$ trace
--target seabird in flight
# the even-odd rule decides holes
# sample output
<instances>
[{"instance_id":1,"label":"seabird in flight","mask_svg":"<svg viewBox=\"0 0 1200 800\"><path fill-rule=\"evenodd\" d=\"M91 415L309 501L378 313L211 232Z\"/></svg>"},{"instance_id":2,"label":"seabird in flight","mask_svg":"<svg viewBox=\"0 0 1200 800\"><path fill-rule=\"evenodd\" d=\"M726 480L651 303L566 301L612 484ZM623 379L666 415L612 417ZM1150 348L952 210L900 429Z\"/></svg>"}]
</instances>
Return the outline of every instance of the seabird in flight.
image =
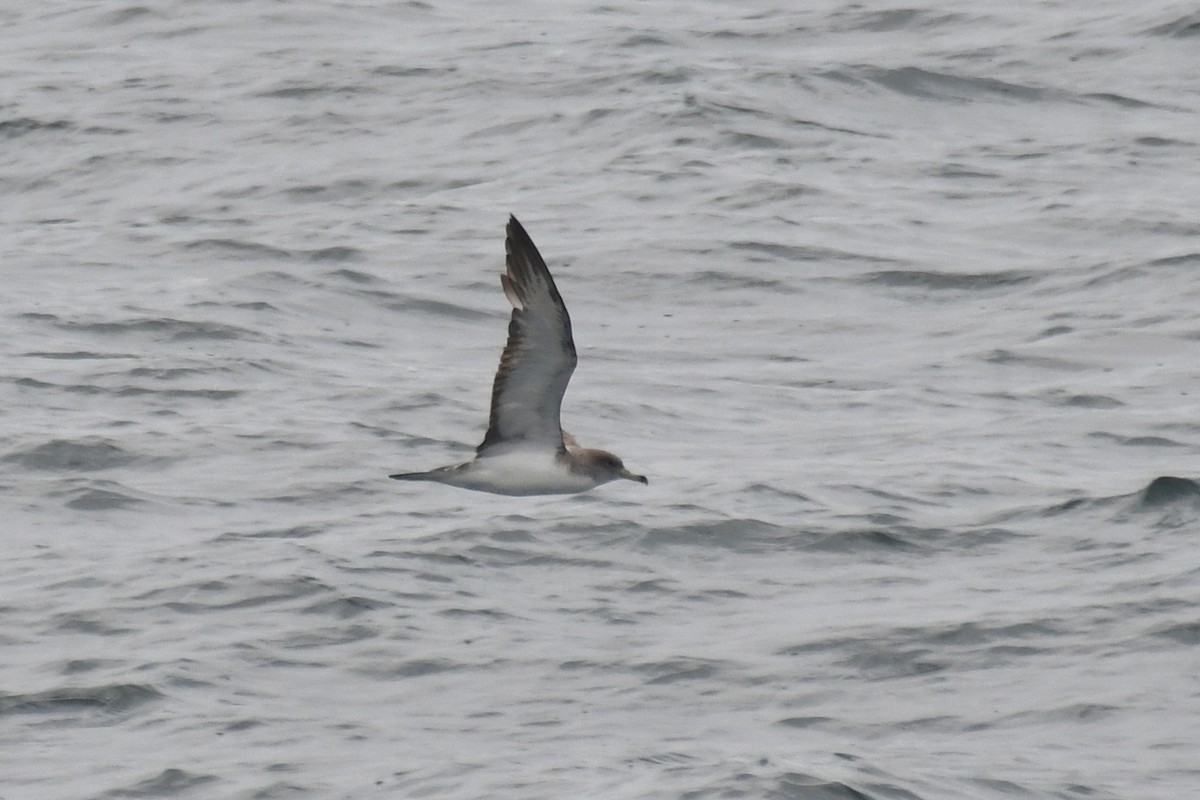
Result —
<instances>
[{"instance_id":1,"label":"seabird in flight","mask_svg":"<svg viewBox=\"0 0 1200 800\"><path fill-rule=\"evenodd\" d=\"M647 477L630 472L616 455L605 451L581 447L560 425L560 404L577 361L569 315L548 268L528 234L515 217L510 217L506 231L506 274L501 275L502 288L513 307L507 341L493 385L489 427L472 461L422 472L391 474L391 479L436 482L468 489L508 495L570 494L585 491L619 478L647 484Z\"/></svg>"}]
</instances>

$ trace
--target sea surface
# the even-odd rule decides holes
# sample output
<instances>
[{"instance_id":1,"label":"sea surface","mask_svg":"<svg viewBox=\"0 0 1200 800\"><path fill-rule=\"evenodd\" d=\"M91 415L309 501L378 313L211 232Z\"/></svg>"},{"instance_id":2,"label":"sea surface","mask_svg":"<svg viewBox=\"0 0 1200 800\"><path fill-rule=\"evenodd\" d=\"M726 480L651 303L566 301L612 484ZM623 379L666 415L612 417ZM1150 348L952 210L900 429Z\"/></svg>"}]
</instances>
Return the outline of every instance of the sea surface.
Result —
<instances>
[{"instance_id":1,"label":"sea surface","mask_svg":"<svg viewBox=\"0 0 1200 800\"><path fill-rule=\"evenodd\" d=\"M1185 2L557 2L553 1L158 2L10 3L0 16L0 799L395 798L891 800L1179 800L1200 796L1200 15ZM580 362L564 404L564 426L584 443L612 450L650 479L566 497L510 498L385 478L469 458L483 431L509 309L498 282L508 213L521 219L549 262L573 317Z\"/></svg>"}]
</instances>

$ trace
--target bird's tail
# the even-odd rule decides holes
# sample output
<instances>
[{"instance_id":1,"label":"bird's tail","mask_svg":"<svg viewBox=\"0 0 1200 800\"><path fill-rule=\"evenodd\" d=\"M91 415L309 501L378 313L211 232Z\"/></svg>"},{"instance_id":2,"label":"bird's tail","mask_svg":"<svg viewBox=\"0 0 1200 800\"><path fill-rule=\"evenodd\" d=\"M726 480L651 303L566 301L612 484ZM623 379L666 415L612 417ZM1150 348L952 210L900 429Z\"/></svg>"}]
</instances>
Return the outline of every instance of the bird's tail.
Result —
<instances>
[{"instance_id":1,"label":"bird's tail","mask_svg":"<svg viewBox=\"0 0 1200 800\"><path fill-rule=\"evenodd\" d=\"M443 483L455 484L456 478L470 462L462 464L436 468L432 470L422 472L402 473L388 475L389 479L412 481L429 481Z\"/></svg>"},{"instance_id":2,"label":"bird's tail","mask_svg":"<svg viewBox=\"0 0 1200 800\"><path fill-rule=\"evenodd\" d=\"M436 481L440 479L437 474L437 470L422 472L404 473L390 474L388 477L395 480L420 481Z\"/></svg>"}]
</instances>

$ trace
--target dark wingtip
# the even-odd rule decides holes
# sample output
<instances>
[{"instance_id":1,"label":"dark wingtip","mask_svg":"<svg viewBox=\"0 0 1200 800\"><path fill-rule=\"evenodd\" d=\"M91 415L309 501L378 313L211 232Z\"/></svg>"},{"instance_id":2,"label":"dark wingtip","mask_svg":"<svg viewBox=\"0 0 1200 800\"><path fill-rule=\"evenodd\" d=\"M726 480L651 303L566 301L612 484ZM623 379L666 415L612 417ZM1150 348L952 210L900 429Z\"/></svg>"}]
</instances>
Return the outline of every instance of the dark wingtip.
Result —
<instances>
[{"instance_id":1,"label":"dark wingtip","mask_svg":"<svg viewBox=\"0 0 1200 800\"><path fill-rule=\"evenodd\" d=\"M531 239L523 226L514 215L510 213L508 222L506 228L506 232L510 238L515 236L521 239L528 241L531 246L532 242Z\"/></svg>"}]
</instances>

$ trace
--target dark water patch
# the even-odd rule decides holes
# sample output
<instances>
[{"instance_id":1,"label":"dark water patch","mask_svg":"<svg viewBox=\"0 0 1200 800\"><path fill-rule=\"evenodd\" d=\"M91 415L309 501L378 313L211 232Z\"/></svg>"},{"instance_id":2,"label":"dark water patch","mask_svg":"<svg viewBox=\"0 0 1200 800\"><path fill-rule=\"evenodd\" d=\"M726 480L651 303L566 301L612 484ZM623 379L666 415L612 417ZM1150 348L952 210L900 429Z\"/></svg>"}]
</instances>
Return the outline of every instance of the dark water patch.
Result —
<instances>
[{"instance_id":1,"label":"dark water patch","mask_svg":"<svg viewBox=\"0 0 1200 800\"><path fill-rule=\"evenodd\" d=\"M820 534L808 534L804 536L805 542L798 547L803 550L831 553L861 553L865 551L887 551L912 550L920 547L915 541L900 534L898 530L867 529L839 531Z\"/></svg>"},{"instance_id":2,"label":"dark water patch","mask_svg":"<svg viewBox=\"0 0 1200 800\"><path fill-rule=\"evenodd\" d=\"M3 461L16 464L30 470L91 472L110 469L127 465L136 461L137 457L108 439L97 437L86 437L81 439L71 440L56 439L33 447L11 453L3 457Z\"/></svg>"},{"instance_id":3,"label":"dark water patch","mask_svg":"<svg viewBox=\"0 0 1200 800\"><path fill-rule=\"evenodd\" d=\"M748 518L735 518L652 530L641 537L641 545L651 550L679 546L730 550L745 553L803 551L852 554L884 554L917 550L929 543L947 535L947 531L921 528L898 524L890 524L877 527L822 530L784 526Z\"/></svg>"},{"instance_id":4,"label":"dark water patch","mask_svg":"<svg viewBox=\"0 0 1200 800\"><path fill-rule=\"evenodd\" d=\"M687 84L693 81L698 74L694 70L680 66L644 70L633 73L632 77L642 83L655 86L667 86Z\"/></svg>"},{"instance_id":5,"label":"dark water patch","mask_svg":"<svg viewBox=\"0 0 1200 800\"><path fill-rule=\"evenodd\" d=\"M1192 647L1200 645L1200 619L1194 622L1173 624L1151 632L1152 636L1162 638Z\"/></svg>"},{"instance_id":6,"label":"dark water patch","mask_svg":"<svg viewBox=\"0 0 1200 800\"><path fill-rule=\"evenodd\" d=\"M59 131L70 130L75 126L67 120L59 120L43 121L27 117L21 117L12 119L0 120L0 137L11 139L30 134L47 131Z\"/></svg>"},{"instance_id":7,"label":"dark water patch","mask_svg":"<svg viewBox=\"0 0 1200 800\"><path fill-rule=\"evenodd\" d=\"M922 797L893 783L878 783L872 782L865 784L870 796L876 800L923 800Z\"/></svg>"},{"instance_id":8,"label":"dark water patch","mask_svg":"<svg viewBox=\"0 0 1200 800\"><path fill-rule=\"evenodd\" d=\"M866 680L880 681L923 676L945 671L950 665L948 661L939 658L928 648L919 648L878 647L871 644L864 647L858 652L837 662L839 666L855 670Z\"/></svg>"},{"instance_id":9,"label":"dark water patch","mask_svg":"<svg viewBox=\"0 0 1200 800\"><path fill-rule=\"evenodd\" d=\"M233 257L240 260L292 260L293 254L289 251L257 243L228 239L200 239L187 242L184 246L185 250L210 252L223 256Z\"/></svg>"},{"instance_id":10,"label":"dark water patch","mask_svg":"<svg viewBox=\"0 0 1200 800\"><path fill-rule=\"evenodd\" d=\"M0 694L0 717L21 714L62 715L77 715L81 713L123 714L163 698L161 694L149 686L138 684L114 684L92 687L71 687L26 694Z\"/></svg>"},{"instance_id":11,"label":"dark water patch","mask_svg":"<svg viewBox=\"0 0 1200 800\"><path fill-rule=\"evenodd\" d=\"M152 395L168 398L197 398L211 400L225 400L239 397L243 392L236 390L165 389L153 389L137 386L125 386L113 388L103 387L92 384L62 384L50 383L29 378L22 378L14 381L15 385L26 388L40 390L55 390L78 395L107 395L117 397L132 397Z\"/></svg>"},{"instance_id":12,"label":"dark water patch","mask_svg":"<svg viewBox=\"0 0 1200 800\"><path fill-rule=\"evenodd\" d=\"M1055 392L1050 399L1054 404L1073 408L1096 409L1110 409L1124 406L1124 403L1114 398L1102 395L1080 394L1062 394Z\"/></svg>"},{"instance_id":13,"label":"dark water patch","mask_svg":"<svg viewBox=\"0 0 1200 800\"><path fill-rule=\"evenodd\" d=\"M161 798L179 796L191 793L198 788L217 782L218 778L214 775L193 773L181 769L170 768L153 777L124 788L114 789L104 793L99 797L110 798Z\"/></svg>"},{"instance_id":14,"label":"dark water patch","mask_svg":"<svg viewBox=\"0 0 1200 800\"><path fill-rule=\"evenodd\" d=\"M970 658L972 664L981 668L994 667L1001 659L1034 656L1047 651L1067 631L1055 620L1040 620L1031 622L1000 624L972 622L948 626L902 628L884 636L860 637L841 637L792 645L777 652L785 657L823 654L835 657L837 665L854 669L868 680L886 680L931 674L945 670L958 660Z\"/></svg>"},{"instance_id":15,"label":"dark water patch","mask_svg":"<svg viewBox=\"0 0 1200 800\"><path fill-rule=\"evenodd\" d=\"M725 143L735 150L760 149L791 149L794 145L792 141L753 133L734 131L729 131L724 134Z\"/></svg>"},{"instance_id":16,"label":"dark water patch","mask_svg":"<svg viewBox=\"0 0 1200 800\"><path fill-rule=\"evenodd\" d=\"M66 507L76 510L87 511L104 511L126 509L143 503L143 499L118 491L101 488L91 488L80 491L65 503Z\"/></svg>"},{"instance_id":17,"label":"dark water patch","mask_svg":"<svg viewBox=\"0 0 1200 800\"><path fill-rule=\"evenodd\" d=\"M1145 526L1147 513L1156 513L1161 517L1154 525L1159 528L1176 528L1194 521L1196 511L1200 511L1200 490L1194 481L1172 477L1159 477L1139 492L1101 497L1076 497L1033 509L1021 509L1004 513L1000 516L1010 522L1026 519L1053 519L1063 517L1072 519L1085 530L1090 530L1099 522L1133 523ZM1091 549L1101 546L1095 539L1080 540L1076 549Z\"/></svg>"},{"instance_id":18,"label":"dark water patch","mask_svg":"<svg viewBox=\"0 0 1200 800\"><path fill-rule=\"evenodd\" d=\"M275 527L246 532L226 532L217 537L214 541L222 541L252 539L303 539L326 532L328 527L309 524L302 524L293 526Z\"/></svg>"},{"instance_id":19,"label":"dark water patch","mask_svg":"<svg viewBox=\"0 0 1200 800\"><path fill-rule=\"evenodd\" d=\"M262 720L252 719L243 719L226 724L222 729L223 732L232 733L260 728L265 724Z\"/></svg>"},{"instance_id":20,"label":"dark water patch","mask_svg":"<svg viewBox=\"0 0 1200 800\"><path fill-rule=\"evenodd\" d=\"M44 312L25 312L17 315L18 319L34 322L44 322L54 324L58 324L64 320L57 315Z\"/></svg>"},{"instance_id":21,"label":"dark water patch","mask_svg":"<svg viewBox=\"0 0 1200 800\"><path fill-rule=\"evenodd\" d=\"M286 188L281 192L284 196L293 201L312 201L327 203L353 197L358 197L375 188L375 184L371 181L350 179L333 182L329 184L313 184Z\"/></svg>"},{"instance_id":22,"label":"dark water patch","mask_svg":"<svg viewBox=\"0 0 1200 800\"><path fill-rule=\"evenodd\" d=\"M44 358L58 360L96 360L119 359L134 359L139 357L129 353L100 353L89 351L60 351L56 352L46 351L33 351L22 354L27 357Z\"/></svg>"},{"instance_id":23,"label":"dark water patch","mask_svg":"<svg viewBox=\"0 0 1200 800\"><path fill-rule=\"evenodd\" d=\"M824 505L799 491L777 487L761 483L756 483L748 486L746 490L750 493L761 494L803 503L822 508ZM809 362L811 359L777 356L769 356L767 360L772 361L782 361L786 363L797 362Z\"/></svg>"},{"instance_id":24,"label":"dark water patch","mask_svg":"<svg viewBox=\"0 0 1200 800\"><path fill-rule=\"evenodd\" d=\"M754 552L790 539L794 533L792 529L754 519L728 519L719 521L697 523L676 527L651 530L641 537L641 546L652 550L665 547L680 546L727 549L742 552Z\"/></svg>"},{"instance_id":25,"label":"dark water patch","mask_svg":"<svg viewBox=\"0 0 1200 800\"><path fill-rule=\"evenodd\" d=\"M765 255L775 259L794 261L798 260L805 261L820 260L823 251L816 250L801 246L786 245L775 243L748 241L734 241L729 243L729 249Z\"/></svg>"},{"instance_id":26,"label":"dark water patch","mask_svg":"<svg viewBox=\"0 0 1200 800\"><path fill-rule=\"evenodd\" d=\"M345 625L340 623L334 626L313 630L308 630L276 640L281 647L290 650L319 649L376 638L380 633L368 625Z\"/></svg>"},{"instance_id":27,"label":"dark water patch","mask_svg":"<svg viewBox=\"0 0 1200 800\"><path fill-rule=\"evenodd\" d=\"M997 179L1001 177L1000 173L990 172L983 172L976 169L966 167L960 164L946 164L933 169L931 173L939 177L953 180L980 179Z\"/></svg>"},{"instance_id":28,"label":"dark water patch","mask_svg":"<svg viewBox=\"0 0 1200 800\"><path fill-rule=\"evenodd\" d=\"M1045 517L1056 517L1065 514L1069 514L1096 507L1099 502L1091 498L1077 497L1043 508L1038 511L1038 516Z\"/></svg>"},{"instance_id":29,"label":"dark water patch","mask_svg":"<svg viewBox=\"0 0 1200 800\"><path fill-rule=\"evenodd\" d=\"M694 763L700 760L698 757L685 753L677 752L665 752L625 759L623 763L627 765L641 763L645 763L659 765L682 764Z\"/></svg>"},{"instance_id":30,"label":"dark water patch","mask_svg":"<svg viewBox=\"0 0 1200 800\"><path fill-rule=\"evenodd\" d=\"M704 591L688 594L687 596L689 600L704 604L702 607L708 607L706 604L709 599L747 599L752 596L744 592L732 589L709 589Z\"/></svg>"},{"instance_id":31,"label":"dark water patch","mask_svg":"<svg viewBox=\"0 0 1200 800\"><path fill-rule=\"evenodd\" d=\"M706 270L692 275L689 279L691 283L699 285L705 288L719 290L764 290L775 293L788 294L794 294L801 290L779 281L753 277L742 274L738 274Z\"/></svg>"},{"instance_id":32,"label":"dark water patch","mask_svg":"<svg viewBox=\"0 0 1200 800\"><path fill-rule=\"evenodd\" d=\"M1009 543L1015 540L1030 538L1031 534L1019 532L1013 529L991 525L984 525L979 527L958 532L949 530L939 532L943 539L952 542L957 546L975 550L983 547Z\"/></svg>"},{"instance_id":33,"label":"dark water patch","mask_svg":"<svg viewBox=\"0 0 1200 800\"><path fill-rule=\"evenodd\" d=\"M1192 144L1182 140L1162 137L1158 136L1142 136L1133 140L1136 144L1148 147L1189 146Z\"/></svg>"},{"instance_id":34,"label":"dark water patch","mask_svg":"<svg viewBox=\"0 0 1200 800\"><path fill-rule=\"evenodd\" d=\"M763 180L740 186L735 193L722 193L714 197L714 202L724 204L733 209L742 209L754 207L761 207L765 204L780 201L793 201L797 198L817 192L810 187L798 184L787 184L774 181ZM770 259L751 258L750 261L765 261ZM664 176L665 181L677 176Z\"/></svg>"},{"instance_id":35,"label":"dark water patch","mask_svg":"<svg viewBox=\"0 0 1200 800\"><path fill-rule=\"evenodd\" d=\"M493 543L480 543L470 547L466 552L470 554L472 562L478 565L486 565L494 567L505 567L523 564L535 556L534 552L515 546L503 546ZM476 538L473 531L467 535L472 540ZM461 538L457 536L453 537L457 540Z\"/></svg>"},{"instance_id":36,"label":"dark water patch","mask_svg":"<svg viewBox=\"0 0 1200 800\"><path fill-rule=\"evenodd\" d=\"M936 644L950 646L975 647L997 643L1034 638L1054 638L1068 633L1066 629L1052 621L1040 621L995 625L972 622L963 623L939 629L903 629L897 633Z\"/></svg>"},{"instance_id":37,"label":"dark water patch","mask_svg":"<svg viewBox=\"0 0 1200 800\"><path fill-rule=\"evenodd\" d=\"M1186 447L1183 443L1165 437L1155 436L1136 436L1123 438L1121 443L1127 446L1144 447Z\"/></svg>"},{"instance_id":38,"label":"dark water patch","mask_svg":"<svg viewBox=\"0 0 1200 800\"><path fill-rule=\"evenodd\" d=\"M1123 108L1154 108L1159 106L1155 104L1140 100L1120 94L1103 92L1105 93L1088 93L1081 96L1088 100L1099 101L1105 103L1119 106Z\"/></svg>"},{"instance_id":39,"label":"dark water patch","mask_svg":"<svg viewBox=\"0 0 1200 800\"><path fill-rule=\"evenodd\" d=\"M358 670L377 677L388 678L416 678L453 671L461 670L466 666L462 663L440 658L418 658L401 661L383 668Z\"/></svg>"},{"instance_id":40,"label":"dark water patch","mask_svg":"<svg viewBox=\"0 0 1200 800\"><path fill-rule=\"evenodd\" d=\"M789 262L866 261L882 261L886 260L853 253L825 248L783 244L775 242L764 242L744 240L728 242L728 247L732 250L750 253L766 257L758 260L777 260Z\"/></svg>"},{"instance_id":41,"label":"dark water patch","mask_svg":"<svg viewBox=\"0 0 1200 800\"><path fill-rule=\"evenodd\" d=\"M1196 505L1200 503L1200 483L1194 480L1170 476L1161 476L1153 480L1141 493L1137 503L1138 509L1157 510L1167 506L1182 504Z\"/></svg>"},{"instance_id":42,"label":"dark water patch","mask_svg":"<svg viewBox=\"0 0 1200 800\"><path fill-rule=\"evenodd\" d=\"M536 117L529 117L511 122L483 127L470 133L465 137L469 140L484 139L500 139L515 138L526 131L539 127L543 124L543 119ZM451 188L461 188L483 182L482 180L464 180L454 181L447 181Z\"/></svg>"},{"instance_id":43,"label":"dark water patch","mask_svg":"<svg viewBox=\"0 0 1200 800\"><path fill-rule=\"evenodd\" d=\"M1200 264L1200 252L1186 252L1168 256L1159 257L1141 263L1124 265L1112 268L1107 264L1097 266L1097 270L1102 269L1108 270L1091 278L1084 284L1084 288L1090 288L1108 285L1133 280L1145 279L1148 274L1148 270L1181 267L1190 267Z\"/></svg>"},{"instance_id":44,"label":"dark water patch","mask_svg":"<svg viewBox=\"0 0 1200 800\"><path fill-rule=\"evenodd\" d=\"M1116 715L1121 711L1120 707L1105 704L1093 703L1077 703L1051 709L1019 715L1020 716L1034 716L1043 720L1055 720L1088 722L1104 720Z\"/></svg>"},{"instance_id":45,"label":"dark water patch","mask_svg":"<svg viewBox=\"0 0 1200 800\"><path fill-rule=\"evenodd\" d=\"M1007 780L986 778L972 778L969 782L989 791L989 794L997 793L1001 796L1011 798L1029 798L1029 800L1042 800L1043 794L1034 792L1023 786Z\"/></svg>"},{"instance_id":46,"label":"dark water patch","mask_svg":"<svg viewBox=\"0 0 1200 800\"><path fill-rule=\"evenodd\" d=\"M604 570L613 567L613 562L605 559L590 559L579 557L564 557L543 553L533 553L517 561L505 563L504 567L567 567L582 568L594 570ZM481 558L479 562L488 565L487 559Z\"/></svg>"},{"instance_id":47,"label":"dark water patch","mask_svg":"<svg viewBox=\"0 0 1200 800\"><path fill-rule=\"evenodd\" d=\"M1058 325L1046 328L1032 338L1033 341L1038 341L1044 339L1067 334L1075 332L1075 328L1065 325Z\"/></svg>"},{"instance_id":48,"label":"dark water patch","mask_svg":"<svg viewBox=\"0 0 1200 800\"><path fill-rule=\"evenodd\" d=\"M118 397L133 397L149 395L153 395L165 398L190 399L198 399L216 401L221 401L239 398L244 393L239 390L197 389L152 389L136 386L124 386L105 392Z\"/></svg>"},{"instance_id":49,"label":"dark water patch","mask_svg":"<svg viewBox=\"0 0 1200 800\"><path fill-rule=\"evenodd\" d=\"M63 664L61 670L61 674L69 676L70 675L86 674L94 671L118 666L122 662L113 659L86 658L88 659L71 659Z\"/></svg>"},{"instance_id":50,"label":"dark water patch","mask_svg":"<svg viewBox=\"0 0 1200 800\"><path fill-rule=\"evenodd\" d=\"M230 307L242 310L258 312L276 312L280 311L277 307L264 301L252 301L248 302L239 302L231 303Z\"/></svg>"},{"instance_id":51,"label":"dark water patch","mask_svg":"<svg viewBox=\"0 0 1200 800\"><path fill-rule=\"evenodd\" d=\"M623 48L642 48L655 49L663 47L673 46L674 43L660 35L641 32L628 36L616 45Z\"/></svg>"},{"instance_id":52,"label":"dark water patch","mask_svg":"<svg viewBox=\"0 0 1200 800\"><path fill-rule=\"evenodd\" d=\"M636 672L653 676L646 681L646 685L662 685L694 680L706 680L715 676L719 671L720 662L711 660L688 658L680 658L657 662L651 662L635 665Z\"/></svg>"},{"instance_id":53,"label":"dark water patch","mask_svg":"<svg viewBox=\"0 0 1200 800\"><path fill-rule=\"evenodd\" d=\"M1011 100L1027 102L1041 101L1059 94L1042 88L1017 84L986 77L964 76L912 67L889 69L867 66L825 72L823 76L854 83L870 83L902 95L941 101L966 102L981 100Z\"/></svg>"},{"instance_id":54,"label":"dark water patch","mask_svg":"<svg viewBox=\"0 0 1200 800\"><path fill-rule=\"evenodd\" d=\"M356 248L344 246L333 246L309 251L296 251L298 255L311 262L318 263L331 263L354 262L363 260L364 254Z\"/></svg>"},{"instance_id":55,"label":"dark water patch","mask_svg":"<svg viewBox=\"0 0 1200 800\"><path fill-rule=\"evenodd\" d=\"M309 100L331 95L344 96L353 95L375 91L368 86L359 84L319 84L293 82L275 89L259 92L254 96L270 99Z\"/></svg>"},{"instance_id":56,"label":"dark water patch","mask_svg":"<svg viewBox=\"0 0 1200 800\"><path fill-rule=\"evenodd\" d=\"M314 787L283 781L275 781L255 791L253 795L249 795L250 800L295 800L302 797L318 797L323 793ZM300 771L300 767L276 764L266 768L270 771ZM401 772L395 774L399 776L405 774Z\"/></svg>"},{"instance_id":57,"label":"dark water patch","mask_svg":"<svg viewBox=\"0 0 1200 800\"><path fill-rule=\"evenodd\" d=\"M916 288L935 291L942 290L967 291L984 291L1026 284L1035 280L1035 275L1017 271L1005 271L989 273L973 273L959 274L928 271L890 270L867 273L864 277L868 283L900 288Z\"/></svg>"},{"instance_id":58,"label":"dark water patch","mask_svg":"<svg viewBox=\"0 0 1200 800\"><path fill-rule=\"evenodd\" d=\"M1005 349L996 349L984 356L984 360L988 363L1003 366L1021 366L1060 371L1075 372L1083 371L1094 368L1090 365L1062 358L1021 354Z\"/></svg>"},{"instance_id":59,"label":"dark water patch","mask_svg":"<svg viewBox=\"0 0 1200 800\"><path fill-rule=\"evenodd\" d=\"M1140 278L1145 275L1144 264L1135 266L1123 266L1112 269L1090 278L1083 284L1083 288L1088 289L1096 287L1101 287L1134 279ZM1102 265L1096 269L1107 269L1109 265Z\"/></svg>"},{"instance_id":60,"label":"dark water patch","mask_svg":"<svg viewBox=\"0 0 1200 800\"><path fill-rule=\"evenodd\" d=\"M289 602L318 594L333 595L331 588L314 578L303 576L284 579L268 579L250 576L236 576L226 579L154 590L140 595L135 599L153 601L163 608L182 614L205 614L213 611L255 608Z\"/></svg>"},{"instance_id":61,"label":"dark water patch","mask_svg":"<svg viewBox=\"0 0 1200 800\"><path fill-rule=\"evenodd\" d=\"M383 282L376 276L371 274L349 269L342 268L327 273L326 277L335 280L343 281L358 285L378 285Z\"/></svg>"},{"instance_id":62,"label":"dark water patch","mask_svg":"<svg viewBox=\"0 0 1200 800\"><path fill-rule=\"evenodd\" d=\"M403 297L398 300L396 294L384 292L368 292L364 294L388 300L381 305L386 309L404 314L419 313L456 320L473 321L485 320L490 322L496 318L496 313L426 298Z\"/></svg>"},{"instance_id":63,"label":"dark water patch","mask_svg":"<svg viewBox=\"0 0 1200 800\"><path fill-rule=\"evenodd\" d=\"M417 77L438 77L452 75L459 71L458 66L443 66L433 67L402 65L382 65L372 69L370 73L382 76L406 78ZM414 3L410 5L419 6L424 4Z\"/></svg>"},{"instance_id":64,"label":"dark water patch","mask_svg":"<svg viewBox=\"0 0 1200 800\"><path fill-rule=\"evenodd\" d=\"M96 612L72 612L58 615L54 618L55 630L59 632L71 634L85 634L103 637L109 637L131 632L129 628L115 626L99 618Z\"/></svg>"},{"instance_id":65,"label":"dark water patch","mask_svg":"<svg viewBox=\"0 0 1200 800\"><path fill-rule=\"evenodd\" d=\"M137 5L130 5L99 15L96 22L100 24L114 25L121 25L151 17L156 16L148 7Z\"/></svg>"},{"instance_id":66,"label":"dark water patch","mask_svg":"<svg viewBox=\"0 0 1200 800\"><path fill-rule=\"evenodd\" d=\"M908 8L899 8L877 11L855 11L851 13L839 13L834 15L835 21L832 29L850 31L859 30L869 32L889 32L908 29L921 30L959 24L966 19L963 15L952 13L932 13L926 9ZM846 9L857 9L854 5Z\"/></svg>"},{"instance_id":67,"label":"dark water patch","mask_svg":"<svg viewBox=\"0 0 1200 800\"><path fill-rule=\"evenodd\" d=\"M1187 38L1200 36L1200 12L1193 12L1163 24L1148 29L1146 33L1151 35L1164 36L1175 38Z\"/></svg>"},{"instance_id":68,"label":"dark water patch","mask_svg":"<svg viewBox=\"0 0 1200 800\"><path fill-rule=\"evenodd\" d=\"M676 595L676 589L673 582L660 579L651 579L632 582L624 585L624 591L635 593L642 593L664 595Z\"/></svg>"},{"instance_id":69,"label":"dark water patch","mask_svg":"<svg viewBox=\"0 0 1200 800\"><path fill-rule=\"evenodd\" d=\"M119 336L149 334L168 338L172 341L262 339L261 335L244 328L205 320L192 320L167 317L144 317L117 321L94 321L54 319L54 323L57 327L74 332L107 336Z\"/></svg>"},{"instance_id":70,"label":"dark water patch","mask_svg":"<svg viewBox=\"0 0 1200 800\"><path fill-rule=\"evenodd\" d=\"M454 619L475 619L479 618L493 620L503 620L514 619L513 615L501 610L488 608L469 608L453 607L439 610L437 614L443 617Z\"/></svg>"},{"instance_id":71,"label":"dark water patch","mask_svg":"<svg viewBox=\"0 0 1200 800\"><path fill-rule=\"evenodd\" d=\"M806 716L804 717L791 717L778 720L776 724L791 728L802 729L806 729L820 726L833 721L833 717L819 716Z\"/></svg>"},{"instance_id":72,"label":"dark water patch","mask_svg":"<svg viewBox=\"0 0 1200 800\"><path fill-rule=\"evenodd\" d=\"M423 572L410 568L411 564L429 563L437 566L455 569L464 566L475 566L475 562L460 552L388 551L375 550L367 554L367 558L374 559L384 558L398 561L403 566L395 567L374 566L369 569L384 570L406 574L412 574L415 578L449 584L453 579L440 574Z\"/></svg>"},{"instance_id":73,"label":"dark water patch","mask_svg":"<svg viewBox=\"0 0 1200 800\"><path fill-rule=\"evenodd\" d=\"M602 570L612 567L612 561L604 559L557 555L541 548L539 539L523 528L497 530L487 534L487 541L472 544L467 550L475 564L491 567L577 567ZM582 526L571 524L558 528L564 535L582 538L590 542L606 541L614 534L627 533L627 529L619 524ZM442 534L442 538L470 542L478 540L478 531L471 530Z\"/></svg>"},{"instance_id":74,"label":"dark water patch","mask_svg":"<svg viewBox=\"0 0 1200 800\"><path fill-rule=\"evenodd\" d=\"M171 368L149 367L135 367L127 371L128 376L136 378L146 378L154 380L168 381L194 377L207 377L213 370L209 368L181 367Z\"/></svg>"},{"instance_id":75,"label":"dark water patch","mask_svg":"<svg viewBox=\"0 0 1200 800\"><path fill-rule=\"evenodd\" d=\"M328 616L332 616L338 619L348 619L362 614L381 609L391 607L391 603L358 596L324 599L301 609L301 613Z\"/></svg>"},{"instance_id":76,"label":"dark water patch","mask_svg":"<svg viewBox=\"0 0 1200 800\"><path fill-rule=\"evenodd\" d=\"M1196 253L1189 253L1172 256L1156 258L1146 263L1146 265L1151 267L1166 266L1179 266L1200 264L1200 252Z\"/></svg>"},{"instance_id":77,"label":"dark water patch","mask_svg":"<svg viewBox=\"0 0 1200 800\"><path fill-rule=\"evenodd\" d=\"M1179 448L1188 446L1183 443L1162 436L1122 436L1105 431L1096 431L1088 434L1089 438L1105 439L1116 443L1122 446L1134 447Z\"/></svg>"},{"instance_id":78,"label":"dark water patch","mask_svg":"<svg viewBox=\"0 0 1200 800\"><path fill-rule=\"evenodd\" d=\"M534 544L538 542L538 538L526 529L494 530L488 537L492 540L506 544ZM531 521L519 515L510 515L505 518L505 522L516 522L520 524L527 524Z\"/></svg>"},{"instance_id":79,"label":"dark water patch","mask_svg":"<svg viewBox=\"0 0 1200 800\"><path fill-rule=\"evenodd\" d=\"M803 773L789 772L780 777L773 788L766 796L776 800L881 800L878 796L872 795L839 781L829 781Z\"/></svg>"}]
</instances>

